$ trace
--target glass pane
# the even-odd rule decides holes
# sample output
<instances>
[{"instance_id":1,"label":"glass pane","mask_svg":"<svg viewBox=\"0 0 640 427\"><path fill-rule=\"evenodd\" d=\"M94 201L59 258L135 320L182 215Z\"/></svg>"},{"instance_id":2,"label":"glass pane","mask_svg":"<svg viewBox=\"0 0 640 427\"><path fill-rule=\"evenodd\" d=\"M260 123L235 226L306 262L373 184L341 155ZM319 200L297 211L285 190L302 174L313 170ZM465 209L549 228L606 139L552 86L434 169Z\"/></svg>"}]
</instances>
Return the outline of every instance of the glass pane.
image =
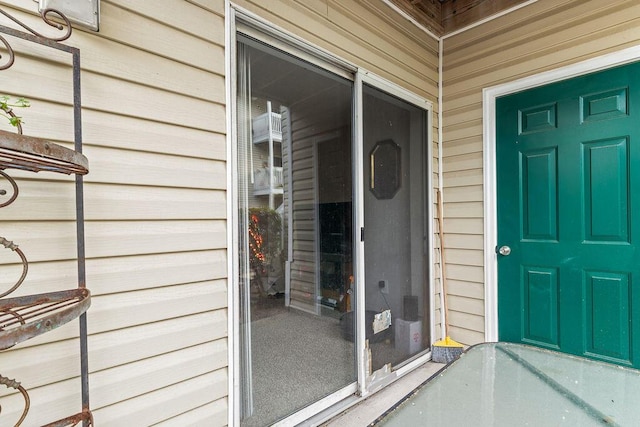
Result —
<instances>
[{"instance_id":1,"label":"glass pane","mask_svg":"<svg viewBox=\"0 0 640 427\"><path fill-rule=\"evenodd\" d=\"M374 372L389 363L397 365L429 347L429 313L427 259L427 166L427 120L425 110L364 84L363 91L364 184L365 262L365 328L371 351L371 367Z\"/></svg>"},{"instance_id":2,"label":"glass pane","mask_svg":"<svg viewBox=\"0 0 640 427\"><path fill-rule=\"evenodd\" d=\"M502 343L488 343L471 347L464 355L410 394L380 422L380 426L394 426L447 425L459 426L463 425L484 426L601 426L606 425L629 426L637 425L640 418L640 406L635 404L640 388L640 377L637 370L520 344Z\"/></svg>"},{"instance_id":3,"label":"glass pane","mask_svg":"<svg viewBox=\"0 0 640 427\"><path fill-rule=\"evenodd\" d=\"M241 317L241 368L242 426L268 425L354 382L356 378L351 288L352 278L352 109L353 83L241 35L238 47L238 168L237 172L240 263Z\"/></svg>"}]
</instances>

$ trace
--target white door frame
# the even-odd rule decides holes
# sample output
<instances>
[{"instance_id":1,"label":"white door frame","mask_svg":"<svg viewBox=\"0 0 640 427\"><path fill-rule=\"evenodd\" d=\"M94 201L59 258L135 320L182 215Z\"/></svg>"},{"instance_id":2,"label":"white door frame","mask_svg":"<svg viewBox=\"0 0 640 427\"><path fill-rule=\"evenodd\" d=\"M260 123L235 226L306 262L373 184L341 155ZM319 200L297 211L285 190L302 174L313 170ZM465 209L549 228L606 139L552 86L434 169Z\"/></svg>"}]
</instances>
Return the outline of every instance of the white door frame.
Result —
<instances>
[{"instance_id":1,"label":"white door frame","mask_svg":"<svg viewBox=\"0 0 640 427\"><path fill-rule=\"evenodd\" d=\"M640 45L556 69L534 75L503 84L483 89L483 150L484 216L485 312L485 342L498 342L498 308L497 304L498 274L497 257L495 249L499 243L497 239L496 154L496 117L495 106L496 98L502 96L541 86L563 80L633 62L640 61Z\"/></svg>"}]
</instances>

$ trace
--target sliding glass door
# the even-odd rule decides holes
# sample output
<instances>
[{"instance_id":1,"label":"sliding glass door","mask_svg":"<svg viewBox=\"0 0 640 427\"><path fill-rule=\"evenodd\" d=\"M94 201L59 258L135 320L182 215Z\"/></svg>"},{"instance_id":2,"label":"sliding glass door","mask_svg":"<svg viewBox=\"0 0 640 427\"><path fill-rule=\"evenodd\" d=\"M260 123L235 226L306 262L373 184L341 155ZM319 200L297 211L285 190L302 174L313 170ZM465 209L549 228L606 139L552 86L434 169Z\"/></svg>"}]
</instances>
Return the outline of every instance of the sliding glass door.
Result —
<instances>
[{"instance_id":1,"label":"sliding glass door","mask_svg":"<svg viewBox=\"0 0 640 427\"><path fill-rule=\"evenodd\" d=\"M429 254L431 249L429 223L430 158L427 103L414 96L407 102L407 93L396 86L354 70L348 72L281 41L275 43L286 51L267 44L252 30L237 34L236 59L236 140L233 164L236 236L234 250L236 271L237 349L239 418L242 426L270 425L293 415L297 420L359 391L364 394L380 384L380 378L403 367L407 362L425 354L430 345L431 315L429 296Z\"/></svg>"},{"instance_id":2,"label":"sliding glass door","mask_svg":"<svg viewBox=\"0 0 640 427\"><path fill-rule=\"evenodd\" d=\"M362 88L363 98L363 182L366 187L363 192L364 210L364 264L365 328L371 357L370 372L384 369L389 372L430 347L430 320L428 274L429 237L428 212L429 191L427 170L429 165L426 110L365 83Z\"/></svg>"},{"instance_id":3,"label":"sliding glass door","mask_svg":"<svg viewBox=\"0 0 640 427\"><path fill-rule=\"evenodd\" d=\"M352 298L352 243L352 113L353 82L333 75L317 67L247 37L238 37L238 116L237 179L238 196L240 287L241 305L240 310L242 426L268 425L356 381L355 337Z\"/></svg>"}]
</instances>

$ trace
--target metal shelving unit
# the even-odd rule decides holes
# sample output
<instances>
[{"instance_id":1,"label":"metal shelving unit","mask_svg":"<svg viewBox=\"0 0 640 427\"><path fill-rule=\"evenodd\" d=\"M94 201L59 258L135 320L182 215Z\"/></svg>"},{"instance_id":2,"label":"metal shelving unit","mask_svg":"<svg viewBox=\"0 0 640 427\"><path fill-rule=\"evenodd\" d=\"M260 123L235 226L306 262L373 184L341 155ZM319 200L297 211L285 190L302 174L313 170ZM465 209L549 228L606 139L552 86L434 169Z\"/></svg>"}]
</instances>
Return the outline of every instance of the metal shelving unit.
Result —
<instances>
[{"instance_id":1,"label":"metal shelving unit","mask_svg":"<svg viewBox=\"0 0 640 427\"><path fill-rule=\"evenodd\" d=\"M0 352L17 344L48 332L76 319L79 324L81 393L82 411L65 418L49 423L47 427L75 426L81 424L86 427L94 424L89 404L87 329L86 311L91 303L91 295L86 285L84 231L83 176L89 172L88 160L82 153L80 70L80 50L60 43L71 35L71 27L67 18L59 12L51 9L42 11L41 16L45 23L60 30L66 30L65 34L56 38L45 37L1 9L0 13L27 31L21 31L0 24L0 41L8 54L2 53L0 71L11 67L15 59L15 54L7 37L19 39L70 54L72 59L74 136L74 149L69 149L52 142L22 134L22 128L18 122L15 133L0 130L0 173L11 185L13 193L6 202L0 204L0 208L7 206L17 199L19 191L17 183L6 171L17 170L37 173L42 172L75 175L75 195L77 251L77 282L72 289L9 298L5 298L23 285L28 273L28 259L16 244L0 236L0 245L15 252L22 262L23 270L21 277L6 290L0 290ZM25 401L23 413L15 425L19 426L27 417L30 407L30 399L26 388L17 381L0 375L0 383L21 393ZM10 108L2 108L9 117L16 117ZM66 23L60 26L53 18ZM11 367L2 366L3 371Z\"/></svg>"}]
</instances>

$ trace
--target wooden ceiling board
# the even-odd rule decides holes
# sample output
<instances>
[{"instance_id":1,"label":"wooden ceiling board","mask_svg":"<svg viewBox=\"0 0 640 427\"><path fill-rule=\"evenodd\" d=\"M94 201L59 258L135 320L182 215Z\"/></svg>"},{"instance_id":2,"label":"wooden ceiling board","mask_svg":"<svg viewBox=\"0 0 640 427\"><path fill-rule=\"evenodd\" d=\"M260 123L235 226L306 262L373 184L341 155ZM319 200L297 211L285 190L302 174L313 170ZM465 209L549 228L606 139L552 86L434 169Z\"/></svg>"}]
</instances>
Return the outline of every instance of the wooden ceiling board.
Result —
<instances>
[{"instance_id":1,"label":"wooden ceiling board","mask_svg":"<svg viewBox=\"0 0 640 427\"><path fill-rule=\"evenodd\" d=\"M409 15L420 24L439 36L443 34L441 4L440 0L391 0L392 3Z\"/></svg>"},{"instance_id":2,"label":"wooden ceiling board","mask_svg":"<svg viewBox=\"0 0 640 427\"><path fill-rule=\"evenodd\" d=\"M437 35L442 36L470 25L507 9L523 3L528 0L389 0L394 4L409 15L419 23Z\"/></svg>"},{"instance_id":3,"label":"wooden ceiling board","mask_svg":"<svg viewBox=\"0 0 640 427\"><path fill-rule=\"evenodd\" d=\"M524 0L446 0L442 5L442 9L441 22L444 29L444 34L452 32L467 26L524 2Z\"/></svg>"}]
</instances>

